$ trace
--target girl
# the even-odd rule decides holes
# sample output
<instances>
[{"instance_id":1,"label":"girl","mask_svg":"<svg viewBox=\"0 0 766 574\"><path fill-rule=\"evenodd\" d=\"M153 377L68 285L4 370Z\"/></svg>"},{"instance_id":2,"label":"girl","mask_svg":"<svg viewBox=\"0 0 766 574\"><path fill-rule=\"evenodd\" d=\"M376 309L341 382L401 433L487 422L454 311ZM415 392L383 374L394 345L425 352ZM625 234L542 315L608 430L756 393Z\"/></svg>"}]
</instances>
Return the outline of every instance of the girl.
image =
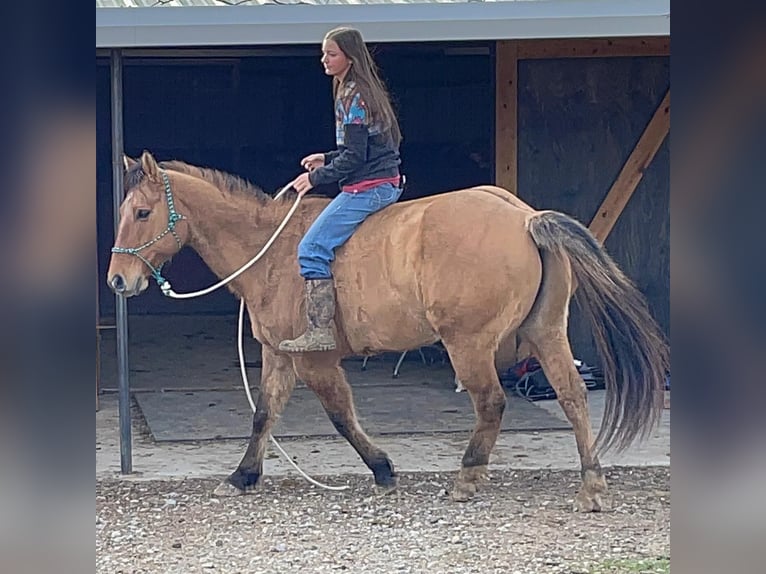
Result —
<instances>
[{"instance_id":1,"label":"girl","mask_svg":"<svg viewBox=\"0 0 766 574\"><path fill-rule=\"evenodd\" d=\"M359 31L346 27L333 29L325 36L322 46L322 62L326 74L332 76L335 107L337 151L317 153L304 157L300 164L307 170L290 184L302 196L315 186L330 183L338 183L341 191L316 219L298 246L300 272L305 281L308 330L296 339L282 341L278 349L289 352L326 351L336 349L332 326L335 309L335 293L331 270L335 250L346 242L362 222L370 215L397 201L401 195L399 146L401 134L387 91L377 72L376 66Z\"/></svg>"}]
</instances>

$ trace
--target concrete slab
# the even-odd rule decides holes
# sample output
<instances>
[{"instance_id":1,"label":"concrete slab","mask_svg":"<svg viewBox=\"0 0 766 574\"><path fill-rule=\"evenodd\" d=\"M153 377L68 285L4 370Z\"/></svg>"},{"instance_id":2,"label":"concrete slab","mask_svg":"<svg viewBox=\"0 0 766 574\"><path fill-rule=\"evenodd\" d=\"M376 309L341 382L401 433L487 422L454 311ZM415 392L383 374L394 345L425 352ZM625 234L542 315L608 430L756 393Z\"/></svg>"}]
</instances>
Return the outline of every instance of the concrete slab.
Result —
<instances>
[{"instance_id":1,"label":"concrete slab","mask_svg":"<svg viewBox=\"0 0 766 574\"><path fill-rule=\"evenodd\" d=\"M392 385L388 386L362 386L354 389L354 398L358 417L363 427L379 435L404 435L455 432L462 432L473 427L475 420L473 406L467 393L457 393L432 385ZM206 391L156 392L136 393L135 398L155 441L178 441L249 438L252 425L252 411L243 389L227 391ZM337 432L327 416L318 398L308 388L299 388L293 393L284 412L277 422L273 433L276 438L286 438L336 436ZM501 429L505 431L564 430L572 427L568 423L523 398L509 392ZM257 402L258 390L253 389L253 399Z\"/></svg>"},{"instance_id":2,"label":"concrete slab","mask_svg":"<svg viewBox=\"0 0 766 574\"><path fill-rule=\"evenodd\" d=\"M154 392L162 389L233 390L243 393L237 364L235 320L227 317L131 317L130 346L131 387L138 392ZM246 441L241 439L194 442L156 442L148 431L138 408L133 406L133 465L135 472L129 479L194 478L222 477L233 471L244 453ZM466 419L452 428L463 430L441 434L423 434L375 435L376 424L365 425L376 443L388 452L398 469L405 472L458 470L474 421ZM491 469L576 469L580 466L572 430L501 433L491 459ZM413 393L425 383L453 398L452 369L436 361L432 364L423 364L418 353L411 353L403 365L400 379L390 378L396 356L371 359L367 371L362 372L360 360L346 363L349 380L356 394L364 386L410 385ZM282 446L311 475L369 474L368 470L345 440L334 435L330 438L306 438L281 440ZM120 476L118 411L116 394L108 393L100 396L100 409L96 414L96 477ZM656 466L670 464L670 410L665 410L660 428L646 441L619 455L609 454L602 458L602 465ZM116 388L116 370L112 332L106 331L102 346L102 389ZM264 471L267 476L298 476L290 465L279 457L270 445ZM599 427L604 401L604 391L590 391L589 398L594 429ZM568 426L556 401L539 401L533 405ZM247 340L246 359L256 366L261 354L256 341ZM258 380L258 367L253 365L248 374L252 383ZM461 393L456 400L467 401L467 396Z\"/></svg>"},{"instance_id":3,"label":"concrete slab","mask_svg":"<svg viewBox=\"0 0 766 574\"><path fill-rule=\"evenodd\" d=\"M133 466L136 473L129 479L196 478L223 477L235 469L246 447L246 440L235 440L181 443L156 443L140 424L140 417L134 416ZM490 469L579 469L579 460L573 434L570 430L569 431L501 433L491 459ZM439 435L391 436L373 436L373 440L389 454L398 469L405 472L450 471L458 469L471 429L466 427L465 432ZM370 472L343 438L310 438L279 441L289 454L307 473L320 475L366 474ZM105 395L102 401L102 408L96 415L96 477L115 477L120 475L117 399L116 395ZM621 454L608 454L602 458L603 466L619 465L630 466L666 466L670 464L670 410L663 412L661 425L645 443L633 447ZM264 469L267 476L298 476L291 466L279 457L270 445ZM603 391L592 391L590 395L594 423L598 423L603 407ZM538 404L556 416L562 417L557 402L544 401Z\"/></svg>"}]
</instances>

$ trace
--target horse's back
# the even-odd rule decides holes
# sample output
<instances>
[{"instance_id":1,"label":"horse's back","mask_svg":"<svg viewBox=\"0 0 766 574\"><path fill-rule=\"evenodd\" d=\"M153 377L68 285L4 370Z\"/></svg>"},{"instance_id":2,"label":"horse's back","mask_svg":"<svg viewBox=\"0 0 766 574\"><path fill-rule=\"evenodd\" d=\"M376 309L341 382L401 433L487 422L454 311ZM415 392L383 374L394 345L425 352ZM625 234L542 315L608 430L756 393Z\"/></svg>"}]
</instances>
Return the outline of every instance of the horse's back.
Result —
<instances>
[{"instance_id":1,"label":"horse's back","mask_svg":"<svg viewBox=\"0 0 766 574\"><path fill-rule=\"evenodd\" d=\"M505 316L525 315L531 306L540 283L541 265L538 252L526 230L525 221L534 210L501 188L489 186L462 190L395 204L370 217L338 253L334 274L345 332L354 351L413 348L441 338L440 325L455 321L461 322L461 328L478 329L492 321L503 321Z\"/></svg>"}]
</instances>

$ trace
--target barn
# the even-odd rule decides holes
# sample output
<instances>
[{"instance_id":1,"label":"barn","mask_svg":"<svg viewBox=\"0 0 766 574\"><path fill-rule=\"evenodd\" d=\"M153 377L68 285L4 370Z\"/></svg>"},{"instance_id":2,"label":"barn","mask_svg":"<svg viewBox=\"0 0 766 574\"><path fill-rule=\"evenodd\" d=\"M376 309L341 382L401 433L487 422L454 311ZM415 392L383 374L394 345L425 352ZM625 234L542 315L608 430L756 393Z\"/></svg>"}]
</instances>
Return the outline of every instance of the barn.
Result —
<instances>
[{"instance_id":1,"label":"barn","mask_svg":"<svg viewBox=\"0 0 766 574\"><path fill-rule=\"evenodd\" d=\"M210 336L197 327L201 321L228 329L236 319L237 303L225 289L198 300L166 300L156 288L126 304L112 295L104 280L114 236L115 208L121 197L121 154L136 156L147 148L159 159L179 159L236 173L271 193L296 176L304 154L333 148L330 86L319 65L321 38L328 29L344 23L359 28L372 48L399 112L404 139L401 151L408 186L402 201L477 184L493 183L505 187L535 207L565 211L589 226L648 299L652 311L667 334L669 330L669 91L670 15L669 0L507 0L485 1L379 0L96 0L98 247L97 276L97 392L121 391L123 428L128 414L128 385L142 386L140 363L151 353L152 334L163 333L162 340L199 358ZM213 283L213 275L194 253L183 251L167 270L177 292L199 289ZM573 307L569 331L575 356L589 363L598 363L589 333ZM166 374L164 385L182 389L187 376L177 370ZM129 469L129 430L124 431L124 469ZM318 189L330 196L338 190Z\"/></svg>"}]
</instances>

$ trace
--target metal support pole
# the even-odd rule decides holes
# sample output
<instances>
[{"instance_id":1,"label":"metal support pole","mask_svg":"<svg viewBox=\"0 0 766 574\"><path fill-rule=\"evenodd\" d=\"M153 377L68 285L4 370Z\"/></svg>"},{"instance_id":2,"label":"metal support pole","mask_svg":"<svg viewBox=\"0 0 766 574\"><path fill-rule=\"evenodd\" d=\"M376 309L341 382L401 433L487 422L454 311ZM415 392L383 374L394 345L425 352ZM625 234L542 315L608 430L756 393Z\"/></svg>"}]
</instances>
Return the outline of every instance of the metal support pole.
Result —
<instances>
[{"instance_id":1,"label":"metal support pole","mask_svg":"<svg viewBox=\"0 0 766 574\"><path fill-rule=\"evenodd\" d=\"M126 298L116 294L116 330L119 403L120 453L122 474L132 473L131 413L128 361L128 331ZM118 49L111 49L111 108L112 130L112 174L114 227L116 236L119 223L119 209L124 197L123 180L123 88L122 52Z\"/></svg>"}]
</instances>

